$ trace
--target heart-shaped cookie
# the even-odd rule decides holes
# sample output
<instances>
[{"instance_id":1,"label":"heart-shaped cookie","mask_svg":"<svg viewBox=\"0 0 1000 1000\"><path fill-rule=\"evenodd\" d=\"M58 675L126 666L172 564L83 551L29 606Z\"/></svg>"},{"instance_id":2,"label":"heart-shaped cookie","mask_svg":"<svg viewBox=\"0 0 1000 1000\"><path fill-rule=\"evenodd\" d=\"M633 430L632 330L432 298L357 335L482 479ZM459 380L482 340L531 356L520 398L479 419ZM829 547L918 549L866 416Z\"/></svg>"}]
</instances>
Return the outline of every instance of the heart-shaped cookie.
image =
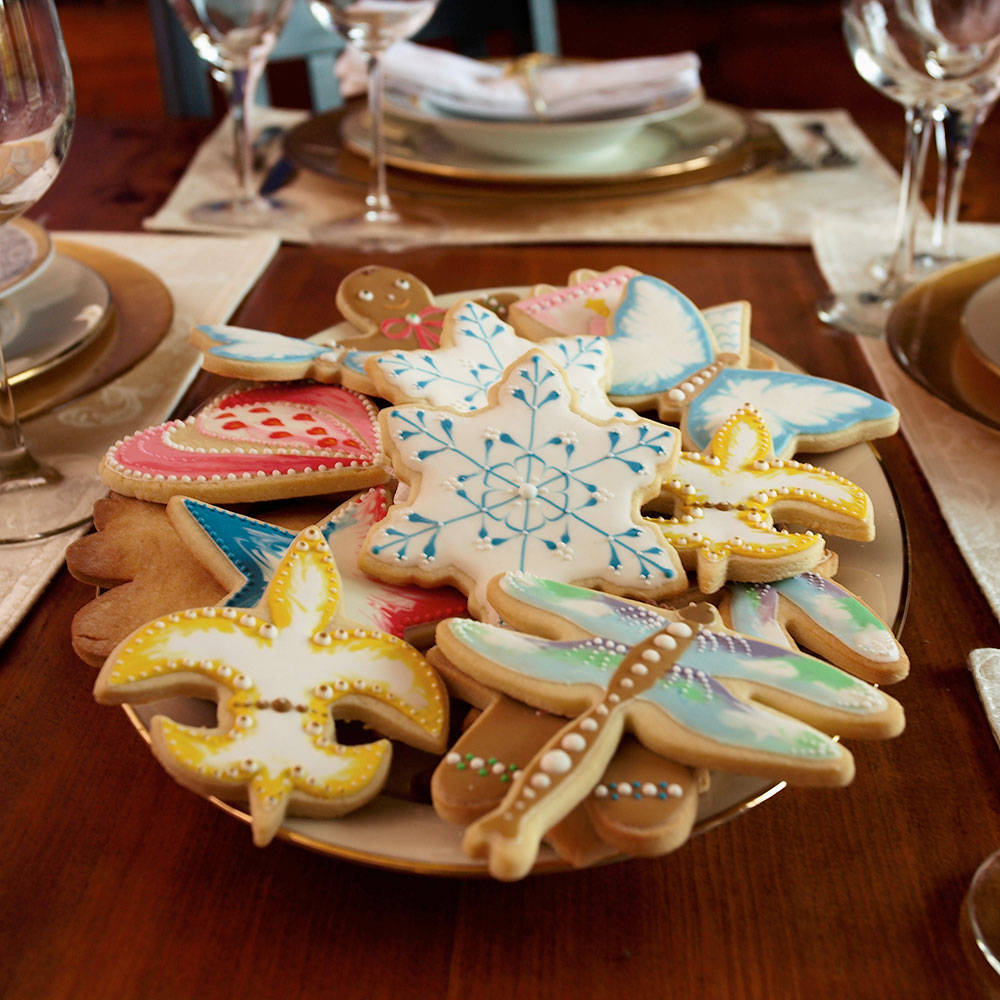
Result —
<instances>
[{"instance_id":1,"label":"heart-shaped cookie","mask_svg":"<svg viewBox=\"0 0 1000 1000\"><path fill-rule=\"evenodd\" d=\"M375 407L366 397L338 386L301 382L269 384L231 391L216 398L187 420L174 420L141 431L113 445L101 462L101 477L108 486L124 495L161 502L179 494L213 502L249 502L350 490L381 483L387 479Z\"/></svg>"}]
</instances>

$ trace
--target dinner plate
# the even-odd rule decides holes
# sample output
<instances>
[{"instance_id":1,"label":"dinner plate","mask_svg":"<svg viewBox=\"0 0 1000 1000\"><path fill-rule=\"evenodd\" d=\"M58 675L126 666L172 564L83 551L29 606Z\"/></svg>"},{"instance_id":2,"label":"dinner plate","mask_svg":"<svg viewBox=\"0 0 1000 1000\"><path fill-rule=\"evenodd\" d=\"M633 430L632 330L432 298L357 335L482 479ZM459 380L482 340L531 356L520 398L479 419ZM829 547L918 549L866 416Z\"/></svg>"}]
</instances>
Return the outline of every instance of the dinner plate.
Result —
<instances>
[{"instance_id":1,"label":"dinner plate","mask_svg":"<svg viewBox=\"0 0 1000 1000\"><path fill-rule=\"evenodd\" d=\"M455 876L487 876L487 862L469 858L461 851L462 828L439 819L430 804L384 793L355 813L335 819L289 817L277 835L283 839L330 856L384 868L424 874ZM866 543L838 540L830 546L839 555L838 581L855 593L898 633L902 626L908 591L908 549L898 500L873 445L860 444L821 456L821 465L863 487L871 498L875 513L876 541ZM708 791L701 796L694 834L704 833L762 803L785 787L783 783L716 771ZM176 698L125 709L148 742L148 726L153 716L161 713L189 725L214 726L216 717L213 703L189 698ZM417 773L429 767L435 759L402 746L394 748L393 780L405 785L406 772ZM528 295L526 288L493 288L437 296L439 305L447 306L464 297L480 298L502 290ZM534 873L564 870L569 866L543 844ZM243 808L212 798L214 804L249 825L250 816ZM347 336L357 331L345 323L316 335L324 340L338 333ZM403 764L403 781L395 772L398 764ZM759 348L791 368L766 348Z\"/></svg>"},{"instance_id":2,"label":"dinner plate","mask_svg":"<svg viewBox=\"0 0 1000 1000\"><path fill-rule=\"evenodd\" d=\"M53 250L51 238L45 229L28 219L21 217L0 226L0 295L8 294L35 278L52 258Z\"/></svg>"},{"instance_id":3,"label":"dinner plate","mask_svg":"<svg viewBox=\"0 0 1000 1000\"><path fill-rule=\"evenodd\" d=\"M66 255L56 254L40 274L0 299L0 336L10 382L15 385L28 380L59 364L84 347L100 333L109 316L111 301L110 291L104 279L87 264Z\"/></svg>"},{"instance_id":4,"label":"dinner plate","mask_svg":"<svg viewBox=\"0 0 1000 1000\"><path fill-rule=\"evenodd\" d=\"M1000 289L990 290L1000 275L1000 253L959 263L928 276L905 292L890 312L886 327L886 336L891 353L903 370L919 384L957 410L993 429L1000 430L1000 372L989 364L987 355L996 355L998 337L989 330L996 327L998 314L983 307L996 302ZM966 334L971 332L983 351L981 355Z\"/></svg>"},{"instance_id":5,"label":"dinner plate","mask_svg":"<svg viewBox=\"0 0 1000 1000\"><path fill-rule=\"evenodd\" d=\"M564 162L570 158L586 158L592 170L621 155L623 143L630 142L647 126L668 121L692 112L704 102L704 94L698 94L679 104L668 106L656 104L628 113L599 118L562 120L540 119L525 120L485 119L448 113L433 102L425 99L389 93L384 107L388 115L416 127L428 126L456 146L495 159L520 163ZM669 137L670 133L662 130L661 135Z\"/></svg>"},{"instance_id":6,"label":"dinner plate","mask_svg":"<svg viewBox=\"0 0 1000 1000\"><path fill-rule=\"evenodd\" d=\"M388 116L386 134L386 162L394 167L434 175L468 180L550 184L581 183L597 184L650 179L698 169L738 148L748 138L747 116L733 107L706 100L690 112L643 127L605 155L519 161L489 155L456 145L439 133L439 123L431 126ZM346 148L366 157L371 153L367 110L361 107L345 116L340 127Z\"/></svg>"},{"instance_id":7,"label":"dinner plate","mask_svg":"<svg viewBox=\"0 0 1000 1000\"><path fill-rule=\"evenodd\" d=\"M968 343L979 359L996 373L1000 374L1000 276L987 282L971 295L966 304L962 316L962 332Z\"/></svg>"}]
</instances>

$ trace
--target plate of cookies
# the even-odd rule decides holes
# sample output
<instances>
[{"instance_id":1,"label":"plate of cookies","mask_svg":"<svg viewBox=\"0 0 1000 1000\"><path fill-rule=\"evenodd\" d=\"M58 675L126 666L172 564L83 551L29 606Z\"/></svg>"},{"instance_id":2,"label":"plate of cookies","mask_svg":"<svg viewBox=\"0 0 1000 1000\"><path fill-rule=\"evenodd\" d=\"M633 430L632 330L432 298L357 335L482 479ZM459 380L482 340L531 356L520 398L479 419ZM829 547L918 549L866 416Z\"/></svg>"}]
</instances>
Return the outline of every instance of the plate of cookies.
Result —
<instances>
[{"instance_id":1,"label":"plate of cookies","mask_svg":"<svg viewBox=\"0 0 1000 1000\"><path fill-rule=\"evenodd\" d=\"M74 576L106 588L74 621L74 648L99 669L94 695L102 704L127 706L157 760L176 781L247 821L260 847L278 836L333 856L407 871L516 880L536 872L667 853L790 785L844 787L854 776L851 740L892 738L904 728L903 708L883 688L907 675L908 659L895 637L907 590L905 536L891 486L869 441L896 432L895 408L856 388L795 371L752 343L747 302L699 308L669 283L626 267L572 273L565 284L435 295L413 274L373 265L346 276L336 296L343 322L307 341L231 326L202 326L191 333L206 368L238 380L189 418L140 430L107 451L100 472L113 493L94 510L97 532L72 544L66 558Z\"/></svg>"}]
</instances>

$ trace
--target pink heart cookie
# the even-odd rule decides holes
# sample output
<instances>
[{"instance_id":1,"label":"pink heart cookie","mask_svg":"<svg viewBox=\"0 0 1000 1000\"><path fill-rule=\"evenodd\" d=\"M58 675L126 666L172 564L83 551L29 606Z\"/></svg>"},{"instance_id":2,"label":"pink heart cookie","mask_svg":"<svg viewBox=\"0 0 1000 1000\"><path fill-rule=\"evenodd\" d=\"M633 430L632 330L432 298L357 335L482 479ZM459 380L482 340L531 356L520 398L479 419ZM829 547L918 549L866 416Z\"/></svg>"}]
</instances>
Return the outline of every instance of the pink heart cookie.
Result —
<instances>
[{"instance_id":1,"label":"pink heart cookie","mask_svg":"<svg viewBox=\"0 0 1000 1000\"><path fill-rule=\"evenodd\" d=\"M101 462L101 477L109 487L124 495L160 502L179 494L213 502L250 502L355 489L384 482L387 478L375 407L365 396L338 386L303 382L270 384L225 393L206 405L195 416L147 428L115 444Z\"/></svg>"}]
</instances>

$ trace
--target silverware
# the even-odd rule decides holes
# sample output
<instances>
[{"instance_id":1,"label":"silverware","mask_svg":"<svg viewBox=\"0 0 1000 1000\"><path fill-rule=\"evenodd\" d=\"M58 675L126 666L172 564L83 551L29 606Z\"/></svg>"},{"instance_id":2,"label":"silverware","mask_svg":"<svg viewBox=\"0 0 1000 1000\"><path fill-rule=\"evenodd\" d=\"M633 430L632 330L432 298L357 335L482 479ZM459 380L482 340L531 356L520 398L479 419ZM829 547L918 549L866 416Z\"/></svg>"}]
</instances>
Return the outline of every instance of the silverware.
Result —
<instances>
[{"instance_id":1,"label":"silverware","mask_svg":"<svg viewBox=\"0 0 1000 1000\"><path fill-rule=\"evenodd\" d=\"M802 124L801 128L824 144L825 150L818 156L809 158L790 150L787 154L776 161L775 165L781 172L805 172L826 169L835 169L857 165L857 158L843 151L833 140L829 134L825 123L821 121L810 121Z\"/></svg>"},{"instance_id":2,"label":"silverware","mask_svg":"<svg viewBox=\"0 0 1000 1000\"><path fill-rule=\"evenodd\" d=\"M259 194L266 197L274 193L293 181L298 173L298 169L291 160L283 156L272 165L265 175L258 189Z\"/></svg>"}]
</instances>

